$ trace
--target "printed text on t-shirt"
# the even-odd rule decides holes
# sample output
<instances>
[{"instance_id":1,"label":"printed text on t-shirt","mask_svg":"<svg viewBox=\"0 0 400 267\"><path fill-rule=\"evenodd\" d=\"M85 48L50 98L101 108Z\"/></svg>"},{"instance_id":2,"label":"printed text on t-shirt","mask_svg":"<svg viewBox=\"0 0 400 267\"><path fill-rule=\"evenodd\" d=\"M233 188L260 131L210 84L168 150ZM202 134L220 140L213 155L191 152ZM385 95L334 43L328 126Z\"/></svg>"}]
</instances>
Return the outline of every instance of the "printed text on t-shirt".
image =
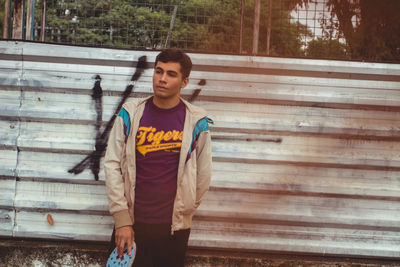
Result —
<instances>
[{"instance_id":1,"label":"printed text on t-shirt","mask_svg":"<svg viewBox=\"0 0 400 267\"><path fill-rule=\"evenodd\" d=\"M172 149L181 147L181 144L183 136L183 131L179 131L175 130L169 131L166 132L162 130L158 131L155 127L150 126L148 127L139 127L136 137L136 149L144 156L149 152L164 150L166 151L179 152L178 150L170 150Z\"/></svg>"}]
</instances>

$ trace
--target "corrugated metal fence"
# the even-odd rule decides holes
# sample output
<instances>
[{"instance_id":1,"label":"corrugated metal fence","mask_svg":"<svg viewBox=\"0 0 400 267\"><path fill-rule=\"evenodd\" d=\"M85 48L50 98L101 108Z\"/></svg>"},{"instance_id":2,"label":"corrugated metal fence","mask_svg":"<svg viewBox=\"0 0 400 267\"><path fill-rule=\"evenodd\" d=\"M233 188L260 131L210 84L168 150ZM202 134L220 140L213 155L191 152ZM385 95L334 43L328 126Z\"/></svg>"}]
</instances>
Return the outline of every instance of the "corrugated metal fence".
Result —
<instances>
[{"instance_id":1,"label":"corrugated metal fence","mask_svg":"<svg viewBox=\"0 0 400 267\"><path fill-rule=\"evenodd\" d=\"M194 66L189 87L182 91L185 97L208 110L215 123L212 129L214 170L211 189L196 215L190 242L191 247L268 252L303 253L356 256L400 257L400 65L390 64L199 54L191 54ZM11 237L106 241L111 235L112 220L107 211L101 145L111 117L125 97L141 97L151 94L152 66L157 52L120 50L0 41L0 236ZM94 180L99 172L99 181Z\"/></svg>"}]
</instances>

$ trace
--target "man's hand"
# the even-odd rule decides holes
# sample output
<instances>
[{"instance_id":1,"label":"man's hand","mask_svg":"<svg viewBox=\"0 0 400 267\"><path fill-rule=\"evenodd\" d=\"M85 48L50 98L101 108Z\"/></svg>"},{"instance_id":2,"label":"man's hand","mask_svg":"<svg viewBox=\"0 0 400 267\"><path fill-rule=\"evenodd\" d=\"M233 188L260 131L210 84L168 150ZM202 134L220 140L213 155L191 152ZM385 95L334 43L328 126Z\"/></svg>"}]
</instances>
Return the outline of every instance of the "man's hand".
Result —
<instances>
[{"instance_id":1,"label":"man's hand","mask_svg":"<svg viewBox=\"0 0 400 267\"><path fill-rule=\"evenodd\" d=\"M128 252L129 256L131 256L132 242L134 239L134 232L132 226L128 225L129 226L124 226L117 229L116 228L115 237L115 243L117 248L118 254L118 258L122 258L124 249L125 244L127 244Z\"/></svg>"}]
</instances>

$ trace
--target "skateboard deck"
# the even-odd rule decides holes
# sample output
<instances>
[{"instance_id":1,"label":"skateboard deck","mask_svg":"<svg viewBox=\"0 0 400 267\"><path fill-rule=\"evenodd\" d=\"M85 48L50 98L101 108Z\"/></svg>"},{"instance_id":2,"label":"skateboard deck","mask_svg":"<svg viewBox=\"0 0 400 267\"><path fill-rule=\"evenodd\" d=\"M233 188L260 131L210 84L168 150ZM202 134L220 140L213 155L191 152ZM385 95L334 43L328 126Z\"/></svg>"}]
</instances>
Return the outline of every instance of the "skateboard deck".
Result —
<instances>
[{"instance_id":1,"label":"skateboard deck","mask_svg":"<svg viewBox=\"0 0 400 267\"><path fill-rule=\"evenodd\" d=\"M117 247L113 250L108 259L106 266L109 267L129 267L133 264L136 253L136 245L134 241L132 244L131 256L128 255L127 247L125 245L124 253L122 258L117 258L118 256L117 251Z\"/></svg>"}]
</instances>

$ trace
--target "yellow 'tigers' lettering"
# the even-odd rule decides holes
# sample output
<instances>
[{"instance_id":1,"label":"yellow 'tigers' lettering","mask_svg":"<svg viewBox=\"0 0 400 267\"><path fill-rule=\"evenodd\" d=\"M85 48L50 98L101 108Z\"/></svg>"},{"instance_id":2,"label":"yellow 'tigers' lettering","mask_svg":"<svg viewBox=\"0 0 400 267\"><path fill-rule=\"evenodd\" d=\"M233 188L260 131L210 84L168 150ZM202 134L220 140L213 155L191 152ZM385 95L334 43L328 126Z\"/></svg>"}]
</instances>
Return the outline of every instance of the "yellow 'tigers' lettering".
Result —
<instances>
[{"instance_id":1,"label":"yellow 'tigers' lettering","mask_svg":"<svg viewBox=\"0 0 400 267\"><path fill-rule=\"evenodd\" d=\"M159 145L161 141L165 141L167 142L172 140L175 141L179 140L182 141L183 135L183 131L176 131L176 130L164 132L163 130L159 131L158 132L156 128L149 126L151 127L140 127L137 134L136 139L136 145L139 146L143 144L146 140L146 138L148 142L152 142L151 145L156 146L154 145Z\"/></svg>"}]
</instances>

